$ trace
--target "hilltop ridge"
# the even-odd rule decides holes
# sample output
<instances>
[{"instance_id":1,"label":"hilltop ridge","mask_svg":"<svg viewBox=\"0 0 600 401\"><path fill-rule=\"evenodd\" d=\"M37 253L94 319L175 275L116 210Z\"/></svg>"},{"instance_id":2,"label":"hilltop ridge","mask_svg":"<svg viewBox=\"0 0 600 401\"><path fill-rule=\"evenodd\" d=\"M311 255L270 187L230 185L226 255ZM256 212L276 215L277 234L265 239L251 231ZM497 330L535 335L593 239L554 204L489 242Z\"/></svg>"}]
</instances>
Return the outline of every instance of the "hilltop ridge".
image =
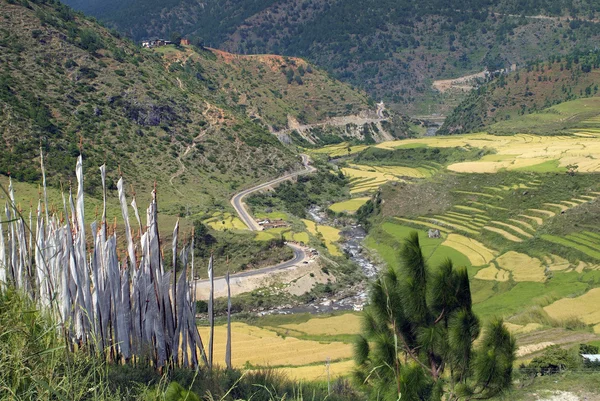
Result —
<instances>
[{"instance_id":1,"label":"hilltop ridge","mask_svg":"<svg viewBox=\"0 0 600 401\"><path fill-rule=\"evenodd\" d=\"M150 50L143 49L58 2L41 0L22 3L9 0L1 0L3 19L0 42L0 127L5 148L0 157L0 174L12 173L19 180L36 182L40 176L38 159L40 145L46 157L49 182L55 186L73 179L70 167L82 149L86 169L94 169L106 162L109 171L123 171L139 192L149 190L155 182L172 187L177 196L162 203L168 207L179 208L186 204L213 206L225 201L237 188L301 167L299 158L272 133L287 127L290 118L311 124L332 117L364 112L375 107L365 94L335 80L317 68L300 59L266 55L240 56L194 46L168 46ZM99 189L99 177L92 176L86 183L86 190L93 194ZM112 187L117 178L112 175L108 177ZM334 141L343 141L333 133Z\"/></svg>"}]
</instances>

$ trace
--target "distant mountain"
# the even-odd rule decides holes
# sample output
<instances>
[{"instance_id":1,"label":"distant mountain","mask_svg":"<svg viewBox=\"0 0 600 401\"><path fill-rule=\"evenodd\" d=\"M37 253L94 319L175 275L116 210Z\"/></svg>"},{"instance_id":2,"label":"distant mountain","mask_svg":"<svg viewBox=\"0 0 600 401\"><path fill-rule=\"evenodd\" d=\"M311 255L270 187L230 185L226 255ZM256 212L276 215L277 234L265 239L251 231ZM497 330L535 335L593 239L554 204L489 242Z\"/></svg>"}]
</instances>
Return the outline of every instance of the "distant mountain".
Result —
<instances>
[{"instance_id":1,"label":"distant mountain","mask_svg":"<svg viewBox=\"0 0 600 401\"><path fill-rule=\"evenodd\" d=\"M113 182L119 167L138 191L148 190L157 180L161 188L174 186L172 204L214 205L220 203L236 189L298 167L300 159L273 134L288 127L288 120L310 125L334 117L375 112L375 105L365 95L331 78L325 73L301 60L276 56L245 57L194 47L165 46L154 49L142 49L58 2L0 0L2 19L0 26L0 135L4 144L0 156L0 174L12 174L16 179L35 182L40 178L39 147L45 154L50 183L67 184L72 178L72 167L81 150L87 171L93 171L106 162ZM99 174L90 174L85 187L91 193L99 191ZM326 140L339 142L345 139L332 133ZM319 143L320 137L308 138Z\"/></svg>"},{"instance_id":2,"label":"distant mountain","mask_svg":"<svg viewBox=\"0 0 600 401\"><path fill-rule=\"evenodd\" d=\"M465 100L454 109L438 132L440 134L448 134L478 131L483 129L501 134L505 133L501 128L507 124L491 125L499 122L512 120L520 116L541 111L559 103L587 97L599 96L600 72L600 50L586 52L574 52L566 56L552 56L547 61L531 63L524 67L507 75L503 74L469 94ZM544 125L544 130L536 133L541 135L559 132L567 126L563 124L554 124L554 128ZM509 133L515 133L513 129Z\"/></svg>"},{"instance_id":3,"label":"distant mountain","mask_svg":"<svg viewBox=\"0 0 600 401\"><path fill-rule=\"evenodd\" d=\"M600 27L596 18L600 3L596 0L575 1L531 0L527 1L491 0L444 1L440 0L270 0L206 1L172 0L165 2L133 0L124 0L117 5L97 0L70 0L73 6L87 11L136 40L153 36L168 36L173 32L198 37L211 46L238 53L272 53L303 57L331 72L335 77L367 90L372 96L398 104L401 110L417 114L447 111L453 104L447 97L431 90L433 80L459 77L466 74L545 58L549 54L566 54L575 48L593 48L600 37Z\"/></svg>"}]
</instances>

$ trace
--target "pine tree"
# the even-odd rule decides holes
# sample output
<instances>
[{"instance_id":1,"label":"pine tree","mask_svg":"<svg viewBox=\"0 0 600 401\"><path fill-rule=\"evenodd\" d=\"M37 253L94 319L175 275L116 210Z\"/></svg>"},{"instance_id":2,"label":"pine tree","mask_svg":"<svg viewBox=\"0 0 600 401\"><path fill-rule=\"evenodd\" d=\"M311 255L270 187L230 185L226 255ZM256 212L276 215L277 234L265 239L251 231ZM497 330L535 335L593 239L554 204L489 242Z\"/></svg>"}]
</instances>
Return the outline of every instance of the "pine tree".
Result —
<instances>
[{"instance_id":1,"label":"pine tree","mask_svg":"<svg viewBox=\"0 0 600 401\"><path fill-rule=\"evenodd\" d=\"M356 378L374 400L442 400L464 400L487 399L509 388L511 384L512 368L515 357L515 341L504 326L502 320L494 319L487 324L477 349L473 345L475 340L480 337L480 322L473 310L468 274L465 268L456 269L448 258L437 269L429 270L421 249L417 233L413 232L402 245L400 252L400 266L390 268L372 285L369 305L365 310L362 334L355 344Z\"/></svg>"}]
</instances>

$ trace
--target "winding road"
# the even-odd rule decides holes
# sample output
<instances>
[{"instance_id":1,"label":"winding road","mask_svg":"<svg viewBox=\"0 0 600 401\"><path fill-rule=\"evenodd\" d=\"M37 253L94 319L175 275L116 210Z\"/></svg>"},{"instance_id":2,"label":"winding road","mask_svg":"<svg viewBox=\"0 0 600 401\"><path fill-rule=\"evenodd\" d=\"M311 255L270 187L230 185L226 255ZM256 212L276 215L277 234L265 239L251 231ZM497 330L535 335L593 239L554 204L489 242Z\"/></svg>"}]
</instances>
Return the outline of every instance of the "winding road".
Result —
<instances>
[{"instance_id":1,"label":"winding road","mask_svg":"<svg viewBox=\"0 0 600 401\"><path fill-rule=\"evenodd\" d=\"M254 219L247 210L242 200L248 195L290 179L300 175L308 174L317 170L309 164L310 160L308 156L304 154L301 154L304 170L299 171L287 174L278 178L256 186L245 190L233 196L231 203L233 207L234 207L240 218L248 227L252 231L261 231L262 227L256 223Z\"/></svg>"},{"instance_id":2,"label":"winding road","mask_svg":"<svg viewBox=\"0 0 600 401\"><path fill-rule=\"evenodd\" d=\"M245 197L253 193L267 188L298 176L308 174L316 171L316 168L311 166L309 157L305 154L301 154L304 169L296 172L286 174L278 178L245 190L233 196L231 202L239 217L248 227L252 231L261 231L262 227L258 225L252 216L248 211L243 201ZM239 283L242 278L263 275L295 266L309 259L305 248L295 244L287 243L287 246L293 250L294 254L293 258L287 261L275 265L253 270L236 273L230 275L230 281L232 285ZM214 280L215 291L217 294L223 291L226 285L224 277L215 277ZM196 280L199 290L209 285L209 279Z\"/></svg>"}]
</instances>

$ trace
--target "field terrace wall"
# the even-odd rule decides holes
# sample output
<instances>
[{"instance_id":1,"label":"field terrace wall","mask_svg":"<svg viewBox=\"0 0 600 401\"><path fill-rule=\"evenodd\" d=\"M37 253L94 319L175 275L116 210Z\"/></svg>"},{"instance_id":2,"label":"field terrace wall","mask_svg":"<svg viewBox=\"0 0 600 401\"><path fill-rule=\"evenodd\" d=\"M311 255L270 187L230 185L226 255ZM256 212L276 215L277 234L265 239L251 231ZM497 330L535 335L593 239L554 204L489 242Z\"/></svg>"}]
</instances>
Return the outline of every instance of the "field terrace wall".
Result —
<instances>
[{"instance_id":1,"label":"field terrace wall","mask_svg":"<svg viewBox=\"0 0 600 401\"><path fill-rule=\"evenodd\" d=\"M101 354L108 360L119 362L145 363L158 368L165 366L197 367L201 361L207 364L207 358L195 321L195 304L193 282L188 280L188 269L194 275L193 243L186 245L178 252L179 222L174 228L172 246L173 256L172 271L166 271L161 254L157 217L156 190L152 194L152 200L146 212L146 227L142 226L135 199L131 202L140 234L139 243L135 243L129 219L122 178L117 182L118 194L125 227L127 248L123 258L119 259L116 230L106 226L106 176L105 165L100 168L104 193L104 208L101 223L92 222L93 246L87 246L84 219L83 172L81 155L76 165L77 193L74 200L71 192L67 201L63 195L63 214L68 217L63 221L59 213L49 214L42 157L43 189L43 200L39 200L36 217L29 213L28 223L16 207L12 181L6 191L8 200L4 209L6 220L0 218L0 291L5 291L11 286L28 294L42 308L49 309L57 319L72 348L81 348ZM177 276L174 269L178 262L183 271Z\"/></svg>"}]
</instances>

